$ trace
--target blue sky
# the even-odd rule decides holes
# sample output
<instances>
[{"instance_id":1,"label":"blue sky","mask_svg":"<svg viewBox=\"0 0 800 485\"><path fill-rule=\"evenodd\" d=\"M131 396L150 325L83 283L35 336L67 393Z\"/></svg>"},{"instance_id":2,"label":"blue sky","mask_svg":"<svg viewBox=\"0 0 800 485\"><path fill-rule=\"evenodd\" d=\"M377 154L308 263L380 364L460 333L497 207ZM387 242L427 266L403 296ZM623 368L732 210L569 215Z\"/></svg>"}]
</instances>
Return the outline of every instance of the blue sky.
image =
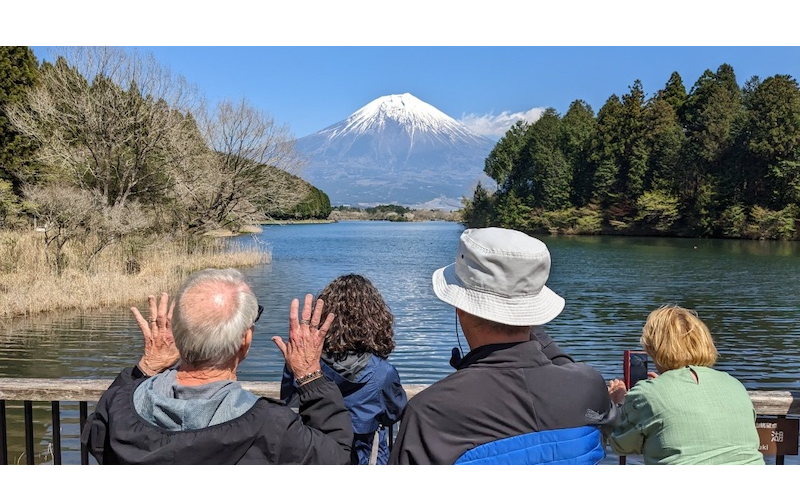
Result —
<instances>
[{"instance_id":1,"label":"blue sky","mask_svg":"<svg viewBox=\"0 0 800 485\"><path fill-rule=\"evenodd\" d=\"M764 78L777 74L800 76L800 47L288 47L190 47L137 47L140 51L153 53L157 60L199 87L210 100L244 97L282 124L286 124L295 136L300 137L313 133L341 120L377 97L408 92L481 133L496 139L518 118L534 119L543 108L552 107L563 114L573 100L583 99L597 112L611 94L623 95L636 79L640 79L648 95L663 87L673 71L679 72L688 91L706 68L715 71L723 62L732 65L740 85L754 74ZM47 48L33 47L38 59L49 59Z\"/></svg>"}]
</instances>

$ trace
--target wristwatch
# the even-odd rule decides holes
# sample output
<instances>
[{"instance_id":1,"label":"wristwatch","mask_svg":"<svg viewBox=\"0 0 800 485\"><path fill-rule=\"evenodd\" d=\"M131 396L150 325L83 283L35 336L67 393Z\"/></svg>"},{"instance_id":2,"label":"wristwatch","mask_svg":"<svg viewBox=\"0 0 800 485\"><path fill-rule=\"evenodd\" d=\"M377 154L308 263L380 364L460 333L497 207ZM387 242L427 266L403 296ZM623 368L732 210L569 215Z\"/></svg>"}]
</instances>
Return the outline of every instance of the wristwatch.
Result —
<instances>
[{"instance_id":1,"label":"wristwatch","mask_svg":"<svg viewBox=\"0 0 800 485\"><path fill-rule=\"evenodd\" d=\"M139 379L152 377L143 372L139 367L137 363L133 368L131 374L134 379Z\"/></svg>"}]
</instances>

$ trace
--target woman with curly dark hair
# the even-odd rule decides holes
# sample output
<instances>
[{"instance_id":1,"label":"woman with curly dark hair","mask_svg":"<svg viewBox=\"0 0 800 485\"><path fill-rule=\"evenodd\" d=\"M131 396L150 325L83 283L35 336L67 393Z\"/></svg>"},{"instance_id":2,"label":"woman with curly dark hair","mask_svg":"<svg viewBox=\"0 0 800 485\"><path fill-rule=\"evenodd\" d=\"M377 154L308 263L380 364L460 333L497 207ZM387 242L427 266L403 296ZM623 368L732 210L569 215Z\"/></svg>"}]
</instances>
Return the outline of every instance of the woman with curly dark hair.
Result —
<instances>
[{"instance_id":1,"label":"woman with curly dark hair","mask_svg":"<svg viewBox=\"0 0 800 485\"><path fill-rule=\"evenodd\" d=\"M325 302L324 319L328 313L333 313L335 318L326 335L321 364L322 372L340 388L346 405L350 411L354 433L351 460L353 464L387 464L389 456L388 428L400 420L407 401L397 370L386 360L395 347L394 336L394 317L380 293L368 278L356 274L348 274L337 278L328 284L317 297ZM295 377L285 366L281 387L281 398L292 405L297 396L297 385Z\"/></svg>"}]
</instances>

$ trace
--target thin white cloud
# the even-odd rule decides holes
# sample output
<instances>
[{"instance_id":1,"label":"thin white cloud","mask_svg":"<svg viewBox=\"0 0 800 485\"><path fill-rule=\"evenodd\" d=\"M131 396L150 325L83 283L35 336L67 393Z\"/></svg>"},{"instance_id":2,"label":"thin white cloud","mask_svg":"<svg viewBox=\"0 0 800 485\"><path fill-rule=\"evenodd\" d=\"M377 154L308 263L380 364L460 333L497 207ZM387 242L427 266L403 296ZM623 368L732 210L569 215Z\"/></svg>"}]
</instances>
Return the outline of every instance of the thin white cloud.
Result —
<instances>
[{"instance_id":1,"label":"thin white cloud","mask_svg":"<svg viewBox=\"0 0 800 485\"><path fill-rule=\"evenodd\" d=\"M460 122L466 126L472 131L478 134L492 138L497 139L501 138L517 121L522 120L532 123L539 119L546 108L539 107L523 112L512 113L505 111L497 115L488 114L484 115L468 114L462 116Z\"/></svg>"}]
</instances>

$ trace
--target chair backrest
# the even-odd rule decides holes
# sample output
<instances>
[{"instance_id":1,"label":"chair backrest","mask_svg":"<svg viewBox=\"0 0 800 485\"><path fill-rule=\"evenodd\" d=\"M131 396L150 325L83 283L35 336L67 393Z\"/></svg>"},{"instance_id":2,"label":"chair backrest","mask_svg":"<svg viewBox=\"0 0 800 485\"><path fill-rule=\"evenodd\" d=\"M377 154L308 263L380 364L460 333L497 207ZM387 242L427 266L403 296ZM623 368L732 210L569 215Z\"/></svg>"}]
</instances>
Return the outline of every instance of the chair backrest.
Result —
<instances>
[{"instance_id":1,"label":"chair backrest","mask_svg":"<svg viewBox=\"0 0 800 485\"><path fill-rule=\"evenodd\" d=\"M480 445L464 453L454 464L474 464L479 465L502 464L518 465L529 464L553 464L558 465L597 464L606 456L600 429L594 425L574 428L540 431L498 440Z\"/></svg>"}]
</instances>

